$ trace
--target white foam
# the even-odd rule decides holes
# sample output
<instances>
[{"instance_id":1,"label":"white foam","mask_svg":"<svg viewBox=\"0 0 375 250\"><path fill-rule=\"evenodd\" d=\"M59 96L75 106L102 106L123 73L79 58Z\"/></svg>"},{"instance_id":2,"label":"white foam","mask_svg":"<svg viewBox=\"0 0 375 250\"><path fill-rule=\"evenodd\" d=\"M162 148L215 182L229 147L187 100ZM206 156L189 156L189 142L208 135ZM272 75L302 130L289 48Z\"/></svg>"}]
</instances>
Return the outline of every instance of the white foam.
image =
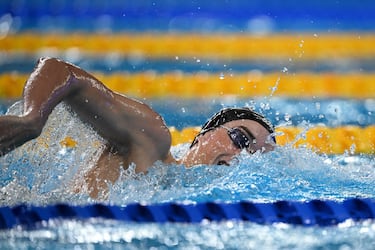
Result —
<instances>
[{"instance_id":1,"label":"white foam","mask_svg":"<svg viewBox=\"0 0 375 250\"><path fill-rule=\"evenodd\" d=\"M71 196L71 188L73 180L78 181L85 171L91 168L105 148L105 140L100 137L91 127L85 124L79 119L75 113L69 111L68 106L61 102L52 112L40 136L37 138L26 143L0 159L0 164L2 168L7 170L13 180L7 186L2 188L9 195L4 199L9 203L13 203L11 196L15 198L17 202L36 202L31 197L49 193L51 199L52 193L58 194L56 198L59 199L64 196ZM10 107L7 114L18 115L22 115L23 105L21 100ZM68 136L77 143L75 147L66 147L61 142ZM25 188L30 190L29 194L20 200L16 192L21 192L25 193ZM38 202L42 201L41 197L37 197Z\"/></svg>"},{"instance_id":2,"label":"white foam","mask_svg":"<svg viewBox=\"0 0 375 250\"><path fill-rule=\"evenodd\" d=\"M317 154L306 148L295 148L291 145L287 145L265 154L257 153L253 155L242 154L237 157L232 166L200 166L189 168L179 165L168 165L158 162L145 174L136 174L133 165L122 171L119 181L110 186L107 202L120 205L136 202L156 203L172 201L193 202L219 200L230 201L245 200L262 201L287 200L332 199L340 200L350 197L374 197L373 183L375 179L374 162L371 157L350 155L349 154L330 156ZM102 151L105 143L92 129L84 124L62 104L58 106L51 116L40 138L27 143L4 157L0 158L0 182L3 186L0 190L0 205L11 205L23 202L41 204L52 204L56 202L68 202L72 204L83 204L93 202L84 194L73 194L69 191L73 178L90 168ZM188 143L172 147L173 156L180 157L188 149ZM77 147L71 148L63 147L60 143L68 135L78 142ZM19 114L23 105L19 103L11 108L10 113Z\"/></svg>"}]
</instances>

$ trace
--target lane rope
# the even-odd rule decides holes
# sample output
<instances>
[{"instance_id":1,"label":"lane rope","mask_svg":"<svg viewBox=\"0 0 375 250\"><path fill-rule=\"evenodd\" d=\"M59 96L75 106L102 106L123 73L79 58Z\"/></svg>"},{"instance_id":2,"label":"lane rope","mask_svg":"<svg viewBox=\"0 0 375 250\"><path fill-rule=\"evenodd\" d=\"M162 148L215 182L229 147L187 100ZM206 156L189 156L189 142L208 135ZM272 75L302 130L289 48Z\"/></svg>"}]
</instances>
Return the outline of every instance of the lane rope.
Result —
<instances>
[{"instance_id":1,"label":"lane rope","mask_svg":"<svg viewBox=\"0 0 375 250\"><path fill-rule=\"evenodd\" d=\"M91 218L100 218L126 222L149 223L200 223L204 221L217 222L230 220L237 221L247 221L262 224L284 223L305 226L329 226L336 225L350 219L354 221L361 221L375 218L375 201L370 199L351 198L341 202L337 201L312 200L307 202L295 201L280 201L269 203L257 203L249 201L243 201L231 203L209 202L203 202L195 204L166 203L146 205L138 203L121 206L98 204L94 204L82 206L76 206L65 204L58 204L46 206L20 205L12 207L0 207L0 229L10 229L16 226L21 226L27 229L36 229L42 225L42 222L55 219L82 220L87 220Z\"/></svg>"},{"instance_id":2,"label":"lane rope","mask_svg":"<svg viewBox=\"0 0 375 250\"><path fill-rule=\"evenodd\" d=\"M257 36L246 34L230 33L220 34L174 33L121 33L105 34L75 33L67 35L63 34L51 34L21 33L8 35L1 40L0 51L17 53L34 54L44 51L55 52L59 51L76 50L82 54L101 55L111 52L119 56L125 56L147 58L194 58L200 59L211 58L222 60L227 59L278 60L282 59L298 61L311 60L336 60L346 58L351 60L358 59L372 59L375 55L375 35L368 33L350 33L322 34L318 36L311 34L272 34L264 36Z\"/></svg>"},{"instance_id":3,"label":"lane rope","mask_svg":"<svg viewBox=\"0 0 375 250\"><path fill-rule=\"evenodd\" d=\"M122 73L106 74L95 72L92 74L110 88L118 92L138 97L153 97L158 98L171 96L183 98L206 97L218 97L231 95L240 97L269 96L279 96L303 98L322 97L373 98L375 95L375 73L350 73L344 74L328 73L316 74L307 72L303 72L292 74L284 74L280 72L270 73L265 74L258 72L223 74L210 74L206 72L201 72L194 74L188 74L180 72L157 73L152 71L138 73ZM0 74L0 98L14 98L20 96L25 82L29 75L25 74L12 73Z\"/></svg>"}]
</instances>

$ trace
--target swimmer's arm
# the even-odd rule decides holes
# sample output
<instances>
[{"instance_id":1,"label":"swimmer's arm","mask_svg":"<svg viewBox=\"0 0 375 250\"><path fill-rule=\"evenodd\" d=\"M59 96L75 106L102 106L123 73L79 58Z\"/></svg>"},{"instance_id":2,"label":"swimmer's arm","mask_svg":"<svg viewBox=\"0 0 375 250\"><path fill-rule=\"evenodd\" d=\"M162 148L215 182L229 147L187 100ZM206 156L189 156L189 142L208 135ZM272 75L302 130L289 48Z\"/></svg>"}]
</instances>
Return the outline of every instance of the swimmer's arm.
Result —
<instances>
[{"instance_id":1,"label":"swimmer's arm","mask_svg":"<svg viewBox=\"0 0 375 250\"><path fill-rule=\"evenodd\" d=\"M155 161L159 160L163 161L167 159L171 143L171 135L161 116L155 112L148 106L138 101L117 93L108 90L99 92L94 88L90 88L82 92L82 95L76 95L70 98L67 102L79 116L83 121L89 124L104 138L114 147L114 151L119 153L124 156L127 156L130 162L135 162L137 166L137 171L146 171Z\"/></svg>"},{"instance_id":2,"label":"swimmer's arm","mask_svg":"<svg viewBox=\"0 0 375 250\"><path fill-rule=\"evenodd\" d=\"M161 117L148 106L140 102L114 92L109 89L92 75L73 65L53 58L41 58L27 81L23 92L24 104L24 113L22 117L11 117L3 116L0 120L0 152L4 153L39 135L49 115L55 106L62 101L66 102L78 115L84 121L91 125L120 154L136 162L139 161L140 171L144 171L143 166L149 165L158 160L164 160L168 155L171 141L170 134Z\"/></svg>"}]
</instances>

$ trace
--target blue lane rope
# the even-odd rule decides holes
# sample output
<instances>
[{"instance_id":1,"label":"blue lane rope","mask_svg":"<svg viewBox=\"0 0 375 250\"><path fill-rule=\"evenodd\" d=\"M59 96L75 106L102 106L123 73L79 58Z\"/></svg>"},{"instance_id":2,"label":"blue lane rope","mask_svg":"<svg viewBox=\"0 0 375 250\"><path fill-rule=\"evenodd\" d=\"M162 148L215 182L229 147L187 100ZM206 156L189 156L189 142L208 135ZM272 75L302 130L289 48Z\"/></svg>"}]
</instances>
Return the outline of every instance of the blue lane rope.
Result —
<instances>
[{"instance_id":1,"label":"blue lane rope","mask_svg":"<svg viewBox=\"0 0 375 250\"><path fill-rule=\"evenodd\" d=\"M205 17L216 17L224 19L238 19L247 20L252 16L269 15L271 18L277 16L278 20L290 19L290 17L314 20L318 19L322 21L331 19L340 20L349 20L354 21L359 18L367 20L374 20L373 12L375 5L372 0L362 0L360 5L356 0L348 0L344 3L340 3L331 1L323 1L317 5L315 0L306 0L303 5L297 0L284 0L282 6L278 0L255 0L249 1L239 0L225 1L227 0L209 1L187 1L179 2L167 0L159 0L156 4L149 0L125 2L122 0L104 1L81 1L55 0L52 5L50 0L30 0L24 1L0 1L0 13L10 13L16 16L24 17L27 16L35 17L47 15L54 16L72 16L97 17L101 15L109 15L121 18L132 18L157 17L162 16L169 19L175 17L187 16L193 19L196 14ZM326 11L328 10L335 13L334 18Z\"/></svg>"},{"instance_id":2,"label":"blue lane rope","mask_svg":"<svg viewBox=\"0 0 375 250\"><path fill-rule=\"evenodd\" d=\"M249 201L242 201L234 203L228 203L206 202L194 204L164 203L160 204L144 205L138 203L125 206L115 206L111 205L95 204L83 206L73 206L65 204L60 204L45 206L19 205L12 207L0 207L0 229L10 229L16 226L22 226L28 229L33 229L38 227L42 221L47 221L51 219L64 219L85 220L91 218L99 218L115 220L126 222L149 223L165 223L169 222L188 223L199 223L205 220L213 222L218 222L227 220L246 221L262 224L284 223L305 226L327 226L336 225L348 219L355 221L360 221L370 219L375 219L375 200L369 199L352 198L342 201L332 201L314 200L305 202L295 201L279 201L271 203L257 203Z\"/></svg>"},{"instance_id":3,"label":"blue lane rope","mask_svg":"<svg viewBox=\"0 0 375 250\"><path fill-rule=\"evenodd\" d=\"M127 30L138 31L143 29L152 30L166 30L173 29L191 30L195 28L202 28L202 18L210 21L209 29L246 31L252 18L267 17L275 20L272 24L273 29L280 31L291 30L326 30L328 25L336 30L374 30L375 17L374 13L375 7L374 0L362 0L359 5L357 0L337 1L320 1L318 5L315 0L308 0L301 3L296 0L284 0L281 5L279 0L258 0L246 1L242 0L194 1L181 1L159 0L156 4L150 0L132 1L115 0L111 1L90 1L46 0L20 0L18 1L0 1L0 17L7 14L21 18L22 22L18 25L20 29L33 30L38 26L44 33L49 21L43 22L40 18L58 17L57 22L59 27L65 24L69 30L74 30L78 27L87 30L95 30L101 17L112 17L110 22L106 21L114 29L120 31ZM57 25L52 25L55 30Z\"/></svg>"}]
</instances>

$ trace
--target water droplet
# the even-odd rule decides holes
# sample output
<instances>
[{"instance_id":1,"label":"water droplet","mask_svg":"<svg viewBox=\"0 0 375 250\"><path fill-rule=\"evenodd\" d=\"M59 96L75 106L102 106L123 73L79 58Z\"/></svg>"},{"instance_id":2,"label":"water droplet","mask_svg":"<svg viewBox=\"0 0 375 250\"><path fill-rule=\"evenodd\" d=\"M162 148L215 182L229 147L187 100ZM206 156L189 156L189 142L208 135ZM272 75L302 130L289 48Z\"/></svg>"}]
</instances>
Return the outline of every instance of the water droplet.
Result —
<instances>
[{"instance_id":1,"label":"water droplet","mask_svg":"<svg viewBox=\"0 0 375 250\"><path fill-rule=\"evenodd\" d=\"M270 96L274 96L273 95L277 89L280 81L280 76L276 81L275 86L271 87L270 89L271 91Z\"/></svg>"},{"instance_id":2,"label":"water droplet","mask_svg":"<svg viewBox=\"0 0 375 250\"><path fill-rule=\"evenodd\" d=\"M181 110L182 113L185 113L186 111L184 107L182 107Z\"/></svg>"},{"instance_id":3,"label":"water droplet","mask_svg":"<svg viewBox=\"0 0 375 250\"><path fill-rule=\"evenodd\" d=\"M174 59L179 60L179 57L177 56L174 57L176 58Z\"/></svg>"},{"instance_id":4,"label":"water droplet","mask_svg":"<svg viewBox=\"0 0 375 250\"><path fill-rule=\"evenodd\" d=\"M261 103L260 106L262 110L270 110L270 104L268 103Z\"/></svg>"},{"instance_id":5,"label":"water droplet","mask_svg":"<svg viewBox=\"0 0 375 250\"><path fill-rule=\"evenodd\" d=\"M197 59L196 62L199 63L202 61L199 59Z\"/></svg>"},{"instance_id":6,"label":"water droplet","mask_svg":"<svg viewBox=\"0 0 375 250\"><path fill-rule=\"evenodd\" d=\"M221 80L225 79L224 75L225 74L221 72L219 76L220 81Z\"/></svg>"},{"instance_id":7,"label":"water droplet","mask_svg":"<svg viewBox=\"0 0 375 250\"><path fill-rule=\"evenodd\" d=\"M288 72L288 68L286 67L284 67L282 71L284 73Z\"/></svg>"},{"instance_id":8,"label":"water droplet","mask_svg":"<svg viewBox=\"0 0 375 250\"><path fill-rule=\"evenodd\" d=\"M315 104L315 108L318 110L320 110L321 105L320 102L316 102Z\"/></svg>"}]
</instances>

